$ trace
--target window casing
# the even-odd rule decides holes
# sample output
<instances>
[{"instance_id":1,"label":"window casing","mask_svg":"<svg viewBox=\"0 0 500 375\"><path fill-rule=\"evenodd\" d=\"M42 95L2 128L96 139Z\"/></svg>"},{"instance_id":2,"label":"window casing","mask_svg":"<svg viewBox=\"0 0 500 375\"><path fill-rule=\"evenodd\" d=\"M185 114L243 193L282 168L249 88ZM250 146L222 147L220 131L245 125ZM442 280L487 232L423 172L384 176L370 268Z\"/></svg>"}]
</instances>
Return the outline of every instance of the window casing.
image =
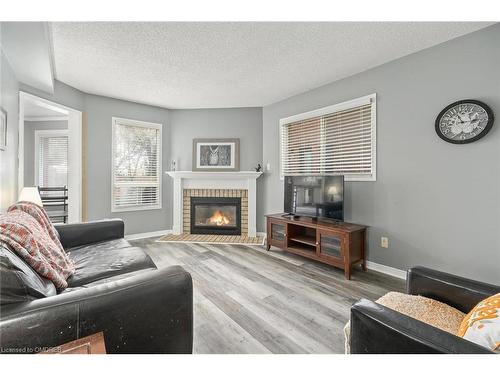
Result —
<instances>
[{"instance_id":1,"label":"window casing","mask_svg":"<svg viewBox=\"0 0 500 375\"><path fill-rule=\"evenodd\" d=\"M162 125L158 124L113 117L112 122L112 190L111 194L112 212L158 209L162 207L161 197L162 189L161 179L162 158L161 154L162 144Z\"/></svg>"},{"instance_id":2,"label":"window casing","mask_svg":"<svg viewBox=\"0 0 500 375\"><path fill-rule=\"evenodd\" d=\"M344 175L346 181L376 181L376 93L367 96L327 107L285 118L280 120L280 176L307 175Z\"/></svg>"}]
</instances>

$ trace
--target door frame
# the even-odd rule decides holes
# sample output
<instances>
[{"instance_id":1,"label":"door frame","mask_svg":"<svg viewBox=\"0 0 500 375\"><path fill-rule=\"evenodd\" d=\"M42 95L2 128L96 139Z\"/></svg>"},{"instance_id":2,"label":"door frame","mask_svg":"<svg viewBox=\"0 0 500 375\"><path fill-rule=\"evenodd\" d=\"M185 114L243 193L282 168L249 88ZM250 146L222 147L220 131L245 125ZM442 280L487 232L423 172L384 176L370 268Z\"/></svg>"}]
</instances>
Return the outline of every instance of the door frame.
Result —
<instances>
[{"instance_id":1,"label":"door frame","mask_svg":"<svg viewBox=\"0 0 500 375\"><path fill-rule=\"evenodd\" d=\"M24 123L25 119L24 112L25 103L30 102L39 106L44 107L68 116L68 215L68 223L82 222L82 128L82 112L77 110L25 92L20 90L19 95L19 134L18 157L18 181L19 193L24 186Z\"/></svg>"}]
</instances>

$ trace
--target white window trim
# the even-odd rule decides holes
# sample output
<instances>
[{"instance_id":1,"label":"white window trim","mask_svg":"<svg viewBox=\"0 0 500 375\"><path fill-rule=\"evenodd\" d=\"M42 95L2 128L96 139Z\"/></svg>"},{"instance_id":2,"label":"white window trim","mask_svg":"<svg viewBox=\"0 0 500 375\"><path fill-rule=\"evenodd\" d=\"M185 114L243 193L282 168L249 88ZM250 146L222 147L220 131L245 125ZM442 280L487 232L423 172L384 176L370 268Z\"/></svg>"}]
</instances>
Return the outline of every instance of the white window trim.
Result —
<instances>
[{"instance_id":1,"label":"white window trim","mask_svg":"<svg viewBox=\"0 0 500 375\"><path fill-rule=\"evenodd\" d=\"M372 147L372 174L368 176L366 175L357 175L353 174L349 175L345 175L345 181L376 181L377 161L376 149L377 139L376 107L377 103L376 97L376 93L365 96L314 110L290 116L279 120L279 127L278 131L279 139L279 167L280 179L285 180L282 171L282 147L281 142L282 126L289 123L303 120L324 115L329 113L336 112L372 103L371 110Z\"/></svg>"},{"instance_id":2,"label":"white window trim","mask_svg":"<svg viewBox=\"0 0 500 375\"><path fill-rule=\"evenodd\" d=\"M163 125L159 123L154 123L136 120L117 117L112 117L112 143L111 166L111 212L126 212L133 211L156 210L162 209L162 127ZM115 130L118 123L125 123L132 126L134 126L159 129L159 152L158 159L159 161L158 166L159 188L159 198L158 205L149 206L133 207L118 208L114 206L113 196L114 182L114 169L115 139Z\"/></svg>"},{"instance_id":3,"label":"white window trim","mask_svg":"<svg viewBox=\"0 0 500 375\"><path fill-rule=\"evenodd\" d=\"M39 167L39 154L40 138L46 137L69 136L69 132L67 129L52 129L50 130L35 130L34 135L35 139L34 152L34 164L35 162L34 171L34 186L39 186L39 178L40 174ZM68 165L69 163L69 149L68 151ZM68 147L69 145L69 137L68 138ZM69 173L68 175L68 181L69 179Z\"/></svg>"}]
</instances>

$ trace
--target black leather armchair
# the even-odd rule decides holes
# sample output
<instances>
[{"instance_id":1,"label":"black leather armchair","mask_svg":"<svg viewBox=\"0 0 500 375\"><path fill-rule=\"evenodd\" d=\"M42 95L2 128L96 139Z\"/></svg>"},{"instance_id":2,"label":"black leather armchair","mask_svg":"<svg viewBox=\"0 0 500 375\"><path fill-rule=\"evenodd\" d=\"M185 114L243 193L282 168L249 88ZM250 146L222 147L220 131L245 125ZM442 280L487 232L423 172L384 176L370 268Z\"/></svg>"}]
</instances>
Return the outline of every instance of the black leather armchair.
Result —
<instances>
[{"instance_id":1,"label":"black leather armchair","mask_svg":"<svg viewBox=\"0 0 500 375\"><path fill-rule=\"evenodd\" d=\"M351 309L350 334L350 345L351 353L356 354L370 353L375 354L431 354L435 353L468 354L493 353L489 350L474 343L436 328L371 301L362 299L353 305ZM407 275L407 294L420 295L440 301L454 307L467 314L478 302L487 297L500 292L499 286L484 283L422 267L415 267L408 270Z\"/></svg>"},{"instance_id":2,"label":"black leather armchair","mask_svg":"<svg viewBox=\"0 0 500 375\"><path fill-rule=\"evenodd\" d=\"M130 245L124 238L123 222L119 220L108 220L99 222L65 225L57 228L63 245L75 261L76 272L68 281L70 287L58 295L51 284L24 266L8 248L1 247L0 262L2 298L0 308L0 348L3 353L31 353L103 331L107 353L191 353L193 340L192 283L190 275L179 266L158 270L147 254L141 249Z\"/></svg>"}]
</instances>

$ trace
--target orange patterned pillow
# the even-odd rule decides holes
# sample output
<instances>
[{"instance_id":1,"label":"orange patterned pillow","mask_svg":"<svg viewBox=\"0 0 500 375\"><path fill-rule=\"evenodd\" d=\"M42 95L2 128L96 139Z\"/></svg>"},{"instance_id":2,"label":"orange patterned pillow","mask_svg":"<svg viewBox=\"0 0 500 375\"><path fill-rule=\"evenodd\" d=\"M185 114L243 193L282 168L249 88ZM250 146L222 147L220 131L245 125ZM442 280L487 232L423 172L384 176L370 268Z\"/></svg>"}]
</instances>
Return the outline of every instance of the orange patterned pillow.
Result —
<instances>
[{"instance_id":1,"label":"orange patterned pillow","mask_svg":"<svg viewBox=\"0 0 500 375\"><path fill-rule=\"evenodd\" d=\"M481 301L466 315L461 324L459 329L458 336L490 349L496 353L500 353L500 293L498 293Z\"/></svg>"}]
</instances>

